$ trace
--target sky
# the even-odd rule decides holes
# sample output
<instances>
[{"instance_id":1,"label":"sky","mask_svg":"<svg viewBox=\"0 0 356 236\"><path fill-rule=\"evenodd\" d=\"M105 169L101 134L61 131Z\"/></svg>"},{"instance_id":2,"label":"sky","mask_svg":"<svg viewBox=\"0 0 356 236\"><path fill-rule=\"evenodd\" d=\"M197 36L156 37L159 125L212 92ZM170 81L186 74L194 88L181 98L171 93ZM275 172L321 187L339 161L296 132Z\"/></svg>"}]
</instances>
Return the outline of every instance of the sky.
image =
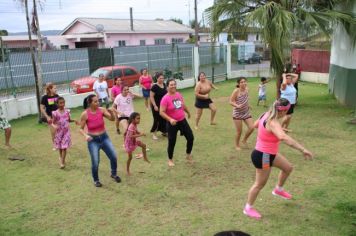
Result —
<instances>
[{"instance_id":1,"label":"sky","mask_svg":"<svg viewBox=\"0 0 356 236\"><path fill-rule=\"evenodd\" d=\"M80 17L114 18L123 19L129 19L129 8L133 6L133 17L137 19L149 19L164 18L162 19L178 18L182 19L184 24L188 24L189 18L194 20L194 0L41 0L43 3L43 9L39 11L39 20L41 30L62 30L72 22L75 18ZM0 0L0 29L4 29L11 33L27 31L26 20L25 14L18 0ZM204 10L212 5L215 0L198 0L198 20L202 20L202 14ZM32 9L32 3L29 8Z\"/></svg>"}]
</instances>

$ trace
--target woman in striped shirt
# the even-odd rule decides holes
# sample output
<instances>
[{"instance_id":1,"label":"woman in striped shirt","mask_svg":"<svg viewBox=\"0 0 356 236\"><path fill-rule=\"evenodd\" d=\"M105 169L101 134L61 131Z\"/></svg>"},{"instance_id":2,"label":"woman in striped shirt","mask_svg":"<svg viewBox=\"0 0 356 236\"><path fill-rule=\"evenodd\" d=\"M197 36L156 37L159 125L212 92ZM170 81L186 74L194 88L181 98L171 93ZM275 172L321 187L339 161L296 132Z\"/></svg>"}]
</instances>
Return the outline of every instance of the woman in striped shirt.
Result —
<instances>
[{"instance_id":1,"label":"woman in striped shirt","mask_svg":"<svg viewBox=\"0 0 356 236\"><path fill-rule=\"evenodd\" d=\"M242 141L242 142L246 147L248 137L252 134L253 130L253 122L252 117L250 113L250 108L248 95L247 80L245 77L240 77L237 81L237 85L232 94L230 98L230 103L233 107L233 120L237 131L235 141L235 146L237 151L241 150L240 141L242 130L242 123L244 122L248 128L248 129Z\"/></svg>"}]
</instances>

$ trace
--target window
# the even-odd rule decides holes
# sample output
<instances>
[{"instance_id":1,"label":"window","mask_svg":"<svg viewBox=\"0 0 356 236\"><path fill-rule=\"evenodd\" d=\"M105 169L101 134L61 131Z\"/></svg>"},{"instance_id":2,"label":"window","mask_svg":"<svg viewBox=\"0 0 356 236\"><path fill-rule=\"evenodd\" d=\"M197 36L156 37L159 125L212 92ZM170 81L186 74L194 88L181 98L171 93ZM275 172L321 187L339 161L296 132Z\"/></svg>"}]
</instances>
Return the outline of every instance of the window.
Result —
<instances>
[{"instance_id":1,"label":"window","mask_svg":"<svg viewBox=\"0 0 356 236\"><path fill-rule=\"evenodd\" d=\"M172 38L171 41L173 43L183 43L183 38Z\"/></svg>"},{"instance_id":2,"label":"window","mask_svg":"<svg viewBox=\"0 0 356 236\"><path fill-rule=\"evenodd\" d=\"M126 41L124 40L119 40L118 42L118 46L121 47L125 47L126 45Z\"/></svg>"},{"instance_id":3,"label":"window","mask_svg":"<svg viewBox=\"0 0 356 236\"><path fill-rule=\"evenodd\" d=\"M125 68L124 71L124 75L126 76L130 76L138 74L136 72L136 71L133 70L129 68Z\"/></svg>"},{"instance_id":4,"label":"window","mask_svg":"<svg viewBox=\"0 0 356 236\"><path fill-rule=\"evenodd\" d=\"M140 40L140 46L145 46L146 45L146 41L144 40Z\"/></svg>"},{"instance_id":5,"label":"window","mask_svg":"<svg viewBox=\"0 0 356 236\"><path fill-rule=\"evenodd\" d=\"M69 45L60 45L60 48L63 49L69 49Z\"/></svg>"},{"instance_id":6,"label":"window","mask_svg":"<svg viewBox=\"0 0 356 236\"><path fill-rule=\"evenodd\" d=\"M155 39L154 41L156 42L153 44L158 45L162 45L166 44L166 39Z\"/></svg>"},{"instance_id":7,"label":"window","mask_svg":"<svg viewBox=\"0 0 356 236\"><path fill-rule=\"evenodd\" d=\"M113 74L113 78L122 77L122 70L120 69L116 70L114 70Z\"/></svg>"}]
</instances>

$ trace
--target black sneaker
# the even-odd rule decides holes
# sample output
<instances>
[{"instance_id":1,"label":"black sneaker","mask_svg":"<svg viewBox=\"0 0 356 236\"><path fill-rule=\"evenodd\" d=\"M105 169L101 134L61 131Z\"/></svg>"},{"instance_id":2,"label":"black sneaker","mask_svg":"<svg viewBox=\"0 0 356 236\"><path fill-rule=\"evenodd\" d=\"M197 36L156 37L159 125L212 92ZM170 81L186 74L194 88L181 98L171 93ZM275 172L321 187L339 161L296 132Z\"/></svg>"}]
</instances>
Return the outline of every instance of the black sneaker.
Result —
<instances>
[{"instance_id":1,"label":"black sneaker","mask_svg":"<svg viewBox=\"0 0 356 236\"><path fill-rule=\"evenodd\" d=\"M95 181L95 184L94 182L95 187L102 187L102 183L101 185L100 181Z\"/></svg>"},{"instance_id":2,"label":"black sneaker","mask_svg":"<svg viewBox=\"0 0 356 236\"><path fill-rule=\"evenodd\" d=\"M111 178L113 178L115 182L116 181L118 183L122 182L121 181L121 178L120 177L116 175L116 176L111 175Z\"/></svg>"}]
</instances>

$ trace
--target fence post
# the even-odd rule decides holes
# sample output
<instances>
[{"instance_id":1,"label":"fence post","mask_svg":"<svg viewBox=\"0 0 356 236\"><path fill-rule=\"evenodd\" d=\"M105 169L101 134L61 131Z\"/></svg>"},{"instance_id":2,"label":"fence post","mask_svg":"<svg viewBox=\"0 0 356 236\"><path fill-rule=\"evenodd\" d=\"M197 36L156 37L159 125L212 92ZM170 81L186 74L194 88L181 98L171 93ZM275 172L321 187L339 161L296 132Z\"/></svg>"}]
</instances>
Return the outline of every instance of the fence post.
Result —
<instances>
[{"instance_id":1,"label":"fence post","mask_svg":"<svg viewBox=\"0 0 356 236\"><path fill-rule=\"evenodd\" d=\"M212 66L212 82L214 85L214 74L215 70L214 66Z\"/></svg>"},{"instance_id":2,"label":"fence post","mask_svg":"<svg viewBox=\"0 0 356 236\"><path fill-rule=\"evenodd\" d=\"M66 49L63 50L64 52L65 65L67 78L68 92L70 92L70 82L69 78L68 65L66 54Z\"/></svg>"},{"instance_id":3,"label":"fence post","mask_svg":"<svg viewBox=\"0 0 356 236\"><path fill-rule=\"evenodd\" d=\"M226 67L227 73L227 79L231 78L232 73L231 72L231 45L229 42L226 46L226 65L227 69Z\"/></svg>"},{"instance_id":4,"label":"fence post","mask_svg":"<svg viewBox=\"0 0 356 236\"><path fill-rule=\"evenodd\" d=\"M8 85L7 76L5 62L6 61L5 56L3 44L2 37L0 37L1 51L3 70L4 76L6 87L6 96L8 96L8 91L9 87Z\"/></svg>"},{"instance_id":5,"label":"fence post","mask_svg":"<svg viewBox=\"0 0 356 236\"><path fill-rule=\"evenodd\" d=\"M193 62L194 74L194 78L196 84L197 82L199 71L199 47L195 46L194 45L193 52Z\"/></svg>"},{"instance_id":6,"label":"fence post","mask_svg":"<svg viewBox=\"0 0 356 236\"><path fill-rule=\"evenodd\" d=\"M9 67L9 71L11 82L12 90L12 94L14 97L15 99L17 96L17 92L13 79L12 70L10 57L9 56L8 63Z\"/></svg>"},{"instance_id":7,"label":"fence post","mask_svg":"<svg viewBox=\"0 0 356 236\"><path fill-rule=\"evenodd\" d=\"M149 72L150 68L150 59L149 52L149 48L150 47L146 46L147 54L147 69Z\"/></svg>"}]
</instances>

